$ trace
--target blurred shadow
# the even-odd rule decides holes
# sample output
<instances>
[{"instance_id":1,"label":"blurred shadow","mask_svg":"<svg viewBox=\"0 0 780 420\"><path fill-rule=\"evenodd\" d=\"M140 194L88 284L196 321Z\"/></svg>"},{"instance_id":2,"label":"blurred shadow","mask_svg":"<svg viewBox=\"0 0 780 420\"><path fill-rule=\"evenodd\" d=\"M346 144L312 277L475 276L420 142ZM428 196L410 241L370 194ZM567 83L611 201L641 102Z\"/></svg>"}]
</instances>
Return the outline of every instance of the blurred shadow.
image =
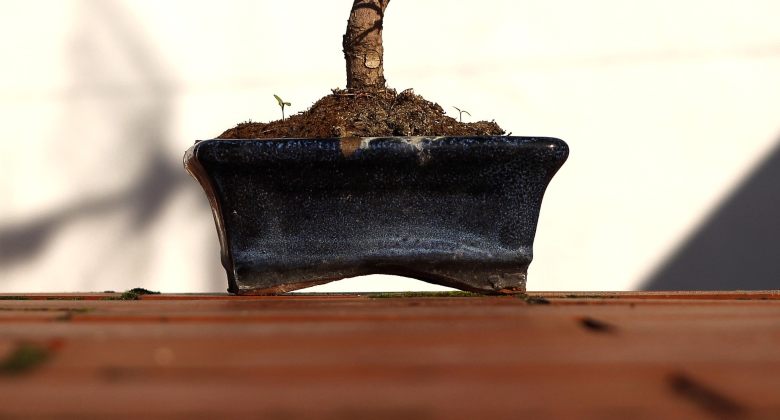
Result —
<instances>
[{"instance_id":1,"label":"blurred shadow","mask_svg":"<svg viewBox=\"0 0 780 420\"><path fill-rule=\"evenodd\" d=\"M763 290L780 288L780 266L777 261L780 254L780 139L774 149L748 178L712 215L696 233L654 274L643 285L643 290Z\"/></svg>"},{"instance_id":2,"label":"blurred shadow","mask_svg":"<svg viewBox=\"0 0 780 420\"><path fill-rule=\"evenodd\" d=\"M127 230L132 234L139 235L158 215L170 196L187 181L187 176L180 169L158 155L152 155L141 178L129 190L116 194L81 200L77 203L65 208L58 209L33 221L19 225L0 226L0 266L8 267L26 262L36 257L43 249L49 240L53 238L59 229L82 218L92 217L122 209L132 209L132 223Z\"/></svg>"},{"instance_id":3,"label":"blurred shadow","mask_svg":"<svg viewBox=\"0 0 780 420\"><path fill-rule=\"evenodd\" d=\"M36 258L63 227L80 219L112 214L117 211L131 211L131 220L124 228L126 235L141 236L158 216L176 190L185 185L187 178L178 161L167 157L164 149L166 128L170 113L170 90L166 87L164 73L158 65L159 61L149 43L144 42L140 30L142 26L131 21L116 1L82 2L83 14L92 17L77 31L72 52L72 64L84 84L78 86L77 93L105 97L111 94L111 87L103 86L99 80L106 73L105 58L89 43L95 35L90 25L98 25L108 30L109 38L131 65L130 71L141 79L141 90L151 99L130 110L132 123L120 125L119 143L133 146L127 148L128 153L138 153L145 163L142 172L125 190L104 193L96 197L80 197L73 202L26 223L0 226L0 267L8 267L28 262ZM106 115L114 115L128 112L125 106L129 99L115 96L102 112ZM109 156L118 165L125 156ZM118 243L127 238L117 238ZM102 173L93 173L96 178ZM92 118L103 117L95 114Z\"/></svg>"}]
</instances>

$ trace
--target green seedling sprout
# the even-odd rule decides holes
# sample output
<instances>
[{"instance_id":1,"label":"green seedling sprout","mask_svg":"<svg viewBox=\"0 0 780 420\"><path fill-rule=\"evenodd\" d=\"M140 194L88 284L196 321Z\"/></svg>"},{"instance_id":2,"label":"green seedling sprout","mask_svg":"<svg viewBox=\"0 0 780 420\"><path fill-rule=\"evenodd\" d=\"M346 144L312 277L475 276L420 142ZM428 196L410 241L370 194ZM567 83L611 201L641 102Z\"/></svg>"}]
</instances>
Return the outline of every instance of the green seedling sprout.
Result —
<instances>
[{"instance_id":1,"label":"green seedling sprout","mask_svg":"<svg viewBox=\"0 0 780 420\"><path fill-rule=\"evenodd\" d=\"M274 96L277 101L279 106L280 106L282 113L282 120L286 119L285 118L284 113L284 107L287 106L291 106L291 104L292 103L283 101L278 95L274 94Z\"/></svg>"},{"instance_id":2,"label":"green seedling sprout","mask_svg":"<svg viewBox=\"0 0 780 420\"><path fill-rule=\"evenodd\" d=\"M459 122L463 123L462 122L462 114L464 114L464 113L470 116L472 115L467 111L465 110L461 110L460 108L453 106L459 113Z\"/></svg>"}]
</instances>

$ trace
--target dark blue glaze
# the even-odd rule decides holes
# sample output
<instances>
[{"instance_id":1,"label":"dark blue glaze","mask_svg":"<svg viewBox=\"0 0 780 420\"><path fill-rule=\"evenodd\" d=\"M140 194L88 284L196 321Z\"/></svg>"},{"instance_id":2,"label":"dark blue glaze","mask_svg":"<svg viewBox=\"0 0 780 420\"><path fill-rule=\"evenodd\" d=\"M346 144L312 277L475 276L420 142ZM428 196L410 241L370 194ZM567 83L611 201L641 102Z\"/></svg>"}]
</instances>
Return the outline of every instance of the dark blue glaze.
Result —
<instances>
[{"instance_id":1,"label":"dark blue glaze","mask_svg":"<svg viewBox=\"0 0 780 420\"><path fill-rule=\"evenodd\" d=\"M460 289L490 293L524 292L527 268L532 259L532 247L542 198L548 183L569 155L566 143L556 138L502 137L418 137L242 140L210 140L198 142L185 154L185 166L202 184L212 205L222 247L222 261L228 274L229 292L241 294L279 293L356 275L379 273L403 275Z\"/></svg>"}]
</instances>

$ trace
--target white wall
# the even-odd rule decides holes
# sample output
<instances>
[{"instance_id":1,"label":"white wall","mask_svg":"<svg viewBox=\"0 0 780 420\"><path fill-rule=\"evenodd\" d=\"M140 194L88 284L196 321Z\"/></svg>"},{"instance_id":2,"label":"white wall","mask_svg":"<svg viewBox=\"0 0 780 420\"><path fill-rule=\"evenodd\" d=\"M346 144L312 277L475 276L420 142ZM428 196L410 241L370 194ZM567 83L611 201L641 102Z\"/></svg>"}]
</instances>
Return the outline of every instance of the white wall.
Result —
<instances>
[{"instance_id":1,"label":"white wall","mask_svg":"<svg viewBox=\"0 0 780 420\"><path fill-rule=\"evenodd\" d=\"M0 201L0 292L33 291L119 290L139 286L166 291L222 291L225 287L214 230L204 195L180 167L181 154L196 139L210 138L246 118L261 121L279 118L272 94L277 93L293 102L293 111L302 111L332 88L345 86L340 42L351 0L319 1L2 0L0 22ZM563 137L571 146L571 158L551 184L543 206L529 282L529 290L625 290L635 288L659 266L777 143L780 132L780 4L775 0L734 2L697 0L638 2L611 0L498 0L475 2L393 0L385 20L386 75L393 88L414 90L450 110L453 105L468 109L475 119L494 119L513 134ZM321 290L424 288L424 284L376 277L330 284Z\"/></svg>"}]
</instances>

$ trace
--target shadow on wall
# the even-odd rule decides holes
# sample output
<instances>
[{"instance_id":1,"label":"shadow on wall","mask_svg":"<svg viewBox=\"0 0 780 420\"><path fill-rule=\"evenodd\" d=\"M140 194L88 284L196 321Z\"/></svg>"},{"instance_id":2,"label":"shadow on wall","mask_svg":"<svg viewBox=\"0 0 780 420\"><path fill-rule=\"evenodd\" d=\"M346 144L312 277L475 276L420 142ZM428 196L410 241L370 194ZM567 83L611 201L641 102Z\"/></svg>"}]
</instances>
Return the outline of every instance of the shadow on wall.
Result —
<instances>
[{"instance_id":1,"label":"shadow on wall","mask_svg":"<svg viewBox=\"0 0 780 420\"><path fill-rule=\"evenodd\" d=\"M654 274L643 285L643 290L757 290L780 289L780 265L778 261L780 254L780 138L767 158L748 178L710 217L696 233Z\"/></svg>"},{"instance_id":2,"label":"shadow on wall","mask_svg":"<svg viewBox=\"0 0 780 420\"><path fill-rule=\"evenodd\" d=\"M50 209L48 213L22 224L0 225L0 269L10 269L14 266L39 262L48 244L66 227L85 220L95 220L94 228L99 229L111 216L120 212L129 213L122 227L127 236L119 235L115 238L116 248L121 251L128 237L143 241L150 236L151 225L161 216L162 211L176 191L182 188L189 179L181 168L180 161L167 158L164 147L171 106L171 93L165 84L166 76L158 64L159 54L144 40L137 23L128 19L128 15L116 1L83 3L81 16L85 16L77 27L70 58L73 72L77 75L76 88L71 96L65 98L69 102L66 109L76 109L80 98L98 98L103 106L97 111L89 111L90 121L110 121L117 134L115 139L100 139L105 142L114 141L119 145L132 145L132 151L145 163L128 185L91 196L74 197L69 204ZM136 80L136 84L117 93L110 60L97 42L98 37L109 45L128 63L124 70ZM113 169L122 170L126 156L116 154L108 157L99 156L90 168L94 177Z\"/></svg>"},{"instance_id":3,"label":"shadow on wall","mask_svg":"<svg viewBox=\"0 0 780 420\"><path fill-rule=\"evenodd\" d=\"M179 168L159 155L152 155L144 174L130 189L109 195L83 200L68 207L54 210L39 219L20 225L0 226L0 266L8 266L25 263L35 258L48 241L52 239L61 228L82 218L97 217L128 207L132 208L134 215L128 230L140 236L156 217L174 191L188 181Z\"/></svg>"}]
</instances>

